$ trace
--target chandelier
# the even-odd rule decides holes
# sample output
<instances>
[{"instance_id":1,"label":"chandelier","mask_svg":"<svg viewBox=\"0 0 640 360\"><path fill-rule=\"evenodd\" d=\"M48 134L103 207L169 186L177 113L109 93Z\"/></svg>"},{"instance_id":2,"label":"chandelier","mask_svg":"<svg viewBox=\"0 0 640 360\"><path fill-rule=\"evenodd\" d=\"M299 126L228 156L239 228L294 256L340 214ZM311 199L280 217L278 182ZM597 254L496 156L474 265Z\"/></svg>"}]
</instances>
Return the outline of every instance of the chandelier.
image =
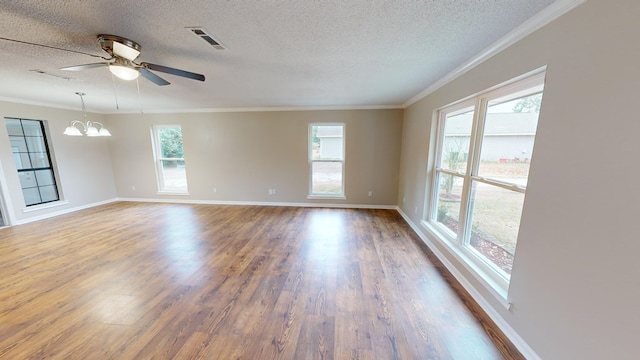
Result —
<instances>
[{"instance_id":1,"label":"chandelier","mask_svg":"<svg viewBox=\"0 0 640 360\"><path fill-rule=\"evenodd\" d=\"M87 119L85 104L83 98L86 93L76 92L77 95L80 96L82 109L84 118L84 122L77 120L72 120L68 126L63 133L64 135L73 136L83 136L83 134L79 128L75 125L80 125L86 136L111 136L110 132L106 129L102 123L96 122L92 122Z\"/></svg>"}]
</instances>

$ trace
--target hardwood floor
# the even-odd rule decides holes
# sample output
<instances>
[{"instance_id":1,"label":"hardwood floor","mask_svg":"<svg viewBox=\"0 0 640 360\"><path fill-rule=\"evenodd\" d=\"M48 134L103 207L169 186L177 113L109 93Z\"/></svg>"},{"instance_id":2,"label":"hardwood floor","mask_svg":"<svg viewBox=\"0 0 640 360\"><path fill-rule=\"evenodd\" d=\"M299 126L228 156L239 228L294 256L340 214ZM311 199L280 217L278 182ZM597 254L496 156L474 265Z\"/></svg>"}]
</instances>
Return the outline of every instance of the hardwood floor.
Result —
<instances>
[{"instance_id":1,"label":"hardwood floor","mask_svg":"<svg viewBox=\"0 0 640 360\"><path fill-rule=\"evenodd\" d=\"M0 358L7 359L495 359L522 357L450 277L441 275L442 268L396 211L312 208L129 203L115 203L25 225L0 229Z\"/></svg>"}]
</instances>

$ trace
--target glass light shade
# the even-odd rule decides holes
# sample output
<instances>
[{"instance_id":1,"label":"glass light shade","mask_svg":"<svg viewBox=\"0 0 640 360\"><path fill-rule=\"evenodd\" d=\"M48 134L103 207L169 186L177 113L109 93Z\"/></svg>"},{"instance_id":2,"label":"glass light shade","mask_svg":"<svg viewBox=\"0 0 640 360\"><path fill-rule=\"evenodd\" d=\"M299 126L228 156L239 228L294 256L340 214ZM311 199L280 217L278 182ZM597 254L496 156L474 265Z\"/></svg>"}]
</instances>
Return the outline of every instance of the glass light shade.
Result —
<instances>
[{"instance_id":1,"label":"glass light shade","mask_svg":"<svg viewBox=\"0 0 640 360\"><path fill-rule=\"evenodd\" d=\"M100 136L100 134L98 130L95 126L91 125L90 124L87 128L86 133L87 136Z\"/></svg>"},{"instance_id":2,"label":"glass light shade","mask_svg":"<svg viewBox=\"0 0 640 360\"><path fill-rule=\"evenodd\" d=\"M103 126L99 131L99 136L111 136L110 132L105 128Z\"/></svg>"},{"instance_id":3,"label":"glass light shade","mask_svg":"<svg viewBox=\"0 0 640 360\"><path fill-rule=\"evenodd\" d=\"M139 75L139 72L135 69L130 67L114 64L110 65L109 66L109 70L110 70L112 74L121 79L126 80L132 80L136 79Z\"/></svg>"},{"instance_id":4,"label":"glass light shade","mask_svg":"<svg viewBox=\"0 0 640 360\"><path fill-rule=\"evenodd\" d=\"M73 126L68 126L65 130L63 134L65 135L72 136L82 136L82 134L80 130L77 127Z\"/></svg>"},{"instance_id":5,"label":"glass light shade","mask_svg":"<svg viewBox=\"0 0 640 360\"><path fill-rule=\"evenodd\" d=\"M135 60L139 55L140 51L126 45L120 43L116 41L115 40L112 44L114 53L127 59L131 61Z\"/></svg>"}]
</instances>

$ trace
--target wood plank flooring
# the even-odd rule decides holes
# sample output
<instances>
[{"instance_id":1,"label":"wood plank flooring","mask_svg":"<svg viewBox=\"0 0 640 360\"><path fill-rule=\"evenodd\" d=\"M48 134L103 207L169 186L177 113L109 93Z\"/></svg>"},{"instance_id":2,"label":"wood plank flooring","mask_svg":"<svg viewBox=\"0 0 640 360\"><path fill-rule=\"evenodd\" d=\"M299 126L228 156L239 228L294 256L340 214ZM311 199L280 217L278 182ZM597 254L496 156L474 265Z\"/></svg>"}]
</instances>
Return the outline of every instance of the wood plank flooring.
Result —
<instances>
[{"instance_id":1,"label":"wood plank flooring","mask_svg":"<svg viewBox=\"0 0 640 360\"><path fill-rule=\"evenodd\" d=\"M0 229L0 359L483 359L522 358L519 354L447 273L442 274L442 267L396 211L313 208L130 203L115 203L20 226Z\"/></svg>"}]
</instances>

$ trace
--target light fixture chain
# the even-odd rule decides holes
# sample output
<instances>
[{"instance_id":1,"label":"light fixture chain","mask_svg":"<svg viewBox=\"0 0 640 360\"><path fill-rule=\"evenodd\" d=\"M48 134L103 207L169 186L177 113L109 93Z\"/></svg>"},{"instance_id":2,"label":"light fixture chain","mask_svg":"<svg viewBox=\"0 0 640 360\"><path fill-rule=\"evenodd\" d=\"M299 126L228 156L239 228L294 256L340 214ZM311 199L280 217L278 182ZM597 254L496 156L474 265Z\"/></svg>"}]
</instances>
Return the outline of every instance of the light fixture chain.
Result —
<instances>
[{"instance_id":1,"label":"light fixture chain","mask_svg":"<svg viewBox=\"0 0 640 360\"><path fill-rule=\"evenodd\" d=\"M116 109L119 110L119 105L117 93L117 87L114 75L111 73L113 87L115 100L116 104Z\"/></svg>"},{"instance_id":2,"label":"light fixture chain","mask_svg":"<svg viewBox=\"0 0 640 360\"><path fill-rule=\"evenodd\" d=\"M144 114L142 108L141 93L140 91L139 80L140 79L136 78L136 82L138 94L139 106L141 115L142 114Z\"/></svg>"},{"instance_id":3,"label":"light fixture chain","mask_svg":"<svg viewBox=\"0 0 640 360\"><path fill-rule=\"evenodd\" d=\"M85 103L83 97L86 94L81 92L76 92L77 96L78 94L81 100L81 104L83 115L85 122L85 123L89 121L87 119Z\"/></svg>"}]
</instances>

